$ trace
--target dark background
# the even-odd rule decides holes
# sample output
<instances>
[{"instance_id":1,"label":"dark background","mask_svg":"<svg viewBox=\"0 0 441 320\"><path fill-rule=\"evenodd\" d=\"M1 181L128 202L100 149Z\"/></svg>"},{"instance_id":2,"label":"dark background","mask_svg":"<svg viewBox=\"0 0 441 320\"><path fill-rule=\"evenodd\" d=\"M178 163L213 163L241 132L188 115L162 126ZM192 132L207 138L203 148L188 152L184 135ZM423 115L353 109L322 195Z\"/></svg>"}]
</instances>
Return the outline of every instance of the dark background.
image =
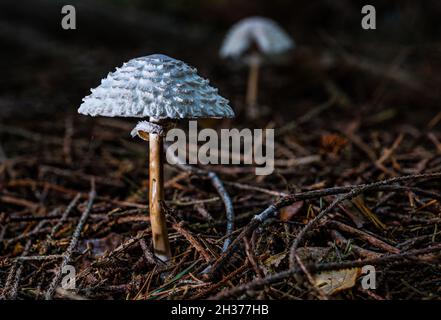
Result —
<instances>
[{"instance_id":1,"label":"dark background","mask_svg":"<svg viewBox=\"0 0 441 320\"><path fill-rule=\"evenodd\" d=\"M296 116L327 97L323 89L323 79L331 77L357 104L370 104L376 98L389 67L396 65L400 70L387 84L388 94L382 93L381 102L399 104L404 116L418 104L418 108L435 108L439 97L440 71L440 29L441 3L437 1L369 1L332 0L309 1L274 0L270 1L218 0L159 1L123 0L113 1L1 0L0 7L0 117L9 119L24 116L35 118L42 113L75 112L82 99L107 73L131 58L154 53L163 53L184 61L198 68L201 74L211 80L231 102L236 111L241 108L245 87L246 73L236 71L228 64L218 58L218 51L224 36L230 26L242 18L253 15L262 15L277 20L299 44L289 64L266 69L262 75L260 101L276 110ZM377 31L366 31L361 28L361 7L368 3L377 6ZM63 30L60 24L62 16L61 7L67 4L73 4L77 10L77 30ZM359 56L361 62L372 61L379 70L361 72L341 56L342 51ZM434 114L419 112L418 118L429 119Z\"/></svg>"}]
</instances>

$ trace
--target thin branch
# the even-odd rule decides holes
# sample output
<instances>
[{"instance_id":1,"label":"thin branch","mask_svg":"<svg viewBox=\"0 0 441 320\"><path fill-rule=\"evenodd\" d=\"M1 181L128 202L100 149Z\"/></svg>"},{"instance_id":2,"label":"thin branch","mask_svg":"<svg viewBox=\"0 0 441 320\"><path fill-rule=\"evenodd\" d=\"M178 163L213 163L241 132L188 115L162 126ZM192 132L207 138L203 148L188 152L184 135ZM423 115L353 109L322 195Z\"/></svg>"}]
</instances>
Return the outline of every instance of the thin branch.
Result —
<instances>
[{"instance_id":1,"label":"thin branch","mask_svg":"<svg viewBox=\"0 0 441 320\"><path fill-rule=\"evenodd\" d=\"M228 249L220 255L218 259L213 264L210 271L204 275L205 279L212 280L219 276L220 270L225 262L232 254L237 247L242 241L244 237L248 237L252 232L264 222L271 218L275 217L280 209L298 201L316 198L331 195L340 194L344 194L332 203L329 207L324 210L304 228L298 236L293 245L295 250L305 234L311 228L324 216L344 200L351 198L361 193L375 189L379 190L383 187L396 183L416 180L441 178L441 173L433 173L431 174L423 174L398 177L380 181L375 183L343 187L337 187L293 194L284 197L272 204L259 214L254 217L242 231L233 241ZM290 254L290 259L294 259L294 255Z\"/></svg>"},{"instance_id":2,"label":"thin branch","mask_svg":"<svg viewBox=\"0 0 441 320\"><path fill-rule=\"evenodd\" d=\"M64 268L70 263L73 252L77 245L78 241L87 219L91 211L96 195L95 187L95 183L92 178L91 186L91 190L89 194L89 200L87 205L83 213L72 236L71 242L66 250L63 255L64 257L60 267L57 272L52 281L46 293L45 298L47 300L51 300L61 278Z\"/></svg>"},{"instance_id":3,"label":"thin branch","mask_svg":"<svg viewBox=\"0 0 441 320\"><path fill-rule=\"evenodd\" d=\"M225 208L226 214L227 225L226 229L226 233L227 237L224 242L222 252L226 251L231 243L231 236L234 231L234 224L235 216L233 203L221 180L215 172L202 169L192 166L181 164L178 158L172 153L167 154L175 158L175 166L185 171L208 177L222 200Z\"/></svg>"},{"instance_id":4,"label":"thin branch","mask_svg":"<svg viewBox=\"0 0 441 320\"><path fill-rule=\"evenodd\" d=\"M330 263L307 266L309 271L315 273L323 271L339 270L365 266L366 265L384 265L390 263L405 263L410 260L414 260L419 256L441 251L441 245L439 244L434 246L422 249L414 250L409 251L397 254L386 254L377 258L353 261L338 263ZM238 296L246 292L258 289L271 284L280 282L302 271L301 267L295 267L266 277L262 279L257 279L228 290L224 290L209 299L220 300Z\"/></svg>"},{"instance_id":5,"label":"thin branch","mask_svg":"<svg viewBox=\"0 0 441 320\"><path fill-rule=\"evenodd\" d=\"M73 209L77 204L81 197L81 193L78 193L65 210L57 223L53 228L50 234L48 235L47 236L46 241L44 245L44 250L45 252L48 248L55 235L58 231L60 227L64 224L69 215Z\"/></svg>"},{"instance_id":6,"label":"thin branch","mask_svg":"<svg viewBox=\"0 0 441 320\"><path fill-rule=\"evenodd\" d=\"M300 232L297 236L290 249L290 256L289 260L291 269L295 266L296 262L296 251L308 231L314 227L318 222L320 220L329 213L342 202L353 198L365 192L373 190L385 185L392 185L396 183L410 181L414 180L429 179L435 179L441 177L441 173L434 173L430 174L426 174L412 175L393 178L384 180L369 184L362 185L355 187L348 193L340 196L336 199L327 207L317 214L317 216L308 223Z\"/></svg>"},{"instance_id":7,"label":"thin branch","mask_svg":"<svg viewBox=\"0 0 441 320\"><path fill-rule=\"evenodd\" d=\"M0 300L8 299L13 300L16 298L18 290L18 286L21 278L21 274L23 269L23 263L20 261L14 261L11 267L1 296L0 295ZM29 252L31 247L31 240L28 240L22 253L22 257L26 256Z\"/></svg>"}]
</instances>

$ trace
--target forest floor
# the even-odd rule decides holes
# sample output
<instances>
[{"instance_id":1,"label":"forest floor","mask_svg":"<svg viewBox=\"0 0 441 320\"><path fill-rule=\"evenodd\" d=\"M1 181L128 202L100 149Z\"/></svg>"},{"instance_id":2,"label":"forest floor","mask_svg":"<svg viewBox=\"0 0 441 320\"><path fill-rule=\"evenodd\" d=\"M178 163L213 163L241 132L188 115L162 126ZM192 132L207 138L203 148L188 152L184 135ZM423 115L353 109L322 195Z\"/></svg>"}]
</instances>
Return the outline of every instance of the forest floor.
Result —
<instances>
[{"instance_id":1,"label":"forest floor","mask_svg":"<svg viewBox=\"0 0 441 320\"><path fill-rule=\"evenodd\" d=\"M212 299L441 299L441 293L441 192L441 114L438 109L441 64L438 49L426 47L387 47L360 43L357 51L345 50L343 44L324 34L321 48L301 46L284 65L263 67L258 100L263 108L272 111L253 122L247 121L243 104L247 71L231 69L217 58L203 60L197 52L192 62L202 61L198 69L218 87L222 95L230 99L239 117L227 121L201 122L201 126L275 129L275 172L267 176L256 176L251 166L200 166L201 171L165 165L165 203L173 258L167 265L154 259L148 211L147 143L129 137L135 120L97 118L93 119L75 114L78 106L60 92L51 91L66 108L34 116L5 115L0 122L0 296L6 299ZM76 289L72 291L60 289L65 265L73 265L76 271ZM362 282L366 265L375 266L376 290L363 289ZM231 200L234 208L234 233L227 234L226 203ZM56 73L59 65L45 66L47 74ZM227 238L233 241L225 252L222 248ZM71 89L78 94L81 90L72 83ZM13 110L23 102L12 102ZM264 211L264 220L255 218Z\"/></svg>"}]
</instances>

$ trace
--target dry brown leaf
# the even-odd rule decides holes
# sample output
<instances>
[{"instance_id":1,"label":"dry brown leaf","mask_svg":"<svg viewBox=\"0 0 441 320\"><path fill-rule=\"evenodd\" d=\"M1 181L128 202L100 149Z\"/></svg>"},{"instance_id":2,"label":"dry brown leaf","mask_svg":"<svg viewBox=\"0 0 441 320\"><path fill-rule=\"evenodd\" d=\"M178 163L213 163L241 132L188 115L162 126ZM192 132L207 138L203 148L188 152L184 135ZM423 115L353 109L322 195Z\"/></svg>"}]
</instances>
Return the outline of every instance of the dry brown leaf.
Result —
<instances>
[{"instance_id":1,"label":"dry brown leaf","mask_svg":"<svg viewBox=\"0 0 441 320\"><path fill-rule=\"evenodd\" d=\"M264 265L268 267L272 266L277 267L278 267L281 262L286 256L288 253L288 251L285 251L272 256L271 256L264 261Z\"/></svg>"},{"instance_id":2,"label":"dry brown leaf","mask_svg":"<svg viewBox=\"0 0 441 320\"><path fill-rule=\"evenodd\" d=\"M299 201L297 202L296 202L291 205L285 207L281 209L280 214L280 219L283 221L289 221L300 211L303 206L304 202L303 201Z\"/></svg>"},{"instance_id":3,"label":"dry brown leaf","mask_svg":"<svg viewBox=\"0 0 441 320\"><path fill-rule=\"evenodd\" d=\"M337 156L344 147L348 144L348 140L344 137L338 134L326 134L321 136L321 146L324 152L328 153L334 156Z\"/></svg>"},{"instance_id":4,"label":"dry brown leaf","mask_svg":"<svg viewBox=\"0 0 441 320\"><path fill-rule=\"evenodd\" d=\"M321 290L327 295L332 295L338 292L352 288L356 283L357 278L361 273L361 268L350 268L352 269L347 269L328 271L322 272L317 274L313 277L315 286Z\"/></svg>"},{"instance_id":5,"label":"dry brown leaf","mask_svg":"<svg viewBox=\"0 0 441 320\"><path fill-rule=\"evenodd\" d=\"M18 242L14 247L13 251L13 255L16 256L20 254L24 251L24 247Z\"/></svg>"}]
</instances>

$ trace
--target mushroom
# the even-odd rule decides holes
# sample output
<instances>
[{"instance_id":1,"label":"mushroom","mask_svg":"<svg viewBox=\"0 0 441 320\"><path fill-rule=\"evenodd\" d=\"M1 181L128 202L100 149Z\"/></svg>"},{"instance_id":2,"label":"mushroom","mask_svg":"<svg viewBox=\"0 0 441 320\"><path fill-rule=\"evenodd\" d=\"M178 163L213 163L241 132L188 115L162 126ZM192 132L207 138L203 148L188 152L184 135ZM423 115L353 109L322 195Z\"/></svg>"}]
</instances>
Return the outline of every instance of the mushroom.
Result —
<instances>
[{"instance_id":1,"label":"mushroom","mask_svg":"<svg viewBox=\"0 0 441 320\"><path fill-rule=\"evenodd\" d=\"M269 57L279 55L293 48L295 44L288 34L274 21L270 19L262 17L250 17L240 21L231 27L226 36L220 51L220 57L225 58L240 59L248 65L249 71L246 99L246 104L249 110L249 115L251 119L258 117L257 101L259 69L265 57Z\"/></svg>"},{"instance_id":2,"label":"mushroom","mask_svg":"<svg viewBox=\"0 0 441 320\"><path fill-rule=\"evenodd\" d=\"M234 117L234 113L228 104L229 102L218 94L218 90L210 86L208 81L199 76L196 69L189 66L183 62L161 54L156 54L132 59L102 80L101 85L91 91L90 95L84 98L78 112L82 114L94 116L148 118L150 121L141 121L132 132L132 137L137 135L145 140L149 140L149 208L155 256L165 262L171 258L171 254L165 218L161 203L164 199L163 180L163 137L167 131L167 126L175 119L220 118L229 118Z\"/></svg>"}]
</instances>

